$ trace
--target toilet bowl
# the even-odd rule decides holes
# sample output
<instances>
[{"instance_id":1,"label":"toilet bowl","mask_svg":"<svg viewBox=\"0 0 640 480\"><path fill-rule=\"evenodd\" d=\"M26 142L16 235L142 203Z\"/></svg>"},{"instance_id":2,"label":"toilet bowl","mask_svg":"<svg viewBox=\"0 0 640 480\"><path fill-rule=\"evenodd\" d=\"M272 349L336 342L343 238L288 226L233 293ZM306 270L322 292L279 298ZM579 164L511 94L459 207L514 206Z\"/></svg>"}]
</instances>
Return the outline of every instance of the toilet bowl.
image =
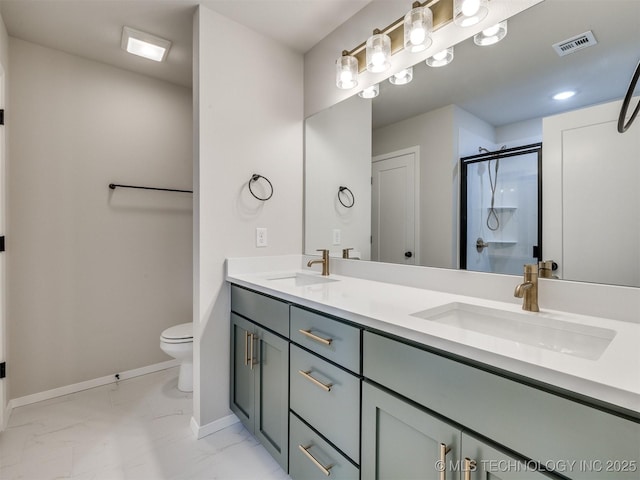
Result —
<instances>
[{"instance_id":1,"label":"toilet bowl","mask_svg":"<svg viewBox=\"0 0 640 480\"><path fill-rule=\"evenodd\" d=\"M162 332L160 339L160 347L164 352L180 361L179 377L178 382L178 390L185 392L193 392L193 323L189 322L168 328Z\"/></svg>"}]
</instances>

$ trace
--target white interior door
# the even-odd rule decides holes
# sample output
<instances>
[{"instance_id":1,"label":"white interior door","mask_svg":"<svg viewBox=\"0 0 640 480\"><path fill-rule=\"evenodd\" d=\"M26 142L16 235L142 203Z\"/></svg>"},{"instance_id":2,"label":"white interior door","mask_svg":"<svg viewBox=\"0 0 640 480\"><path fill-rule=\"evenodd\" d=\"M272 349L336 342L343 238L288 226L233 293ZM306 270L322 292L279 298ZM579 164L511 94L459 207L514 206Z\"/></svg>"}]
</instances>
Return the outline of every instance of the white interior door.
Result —
<instances>
[{"instance_id":1,"label":"white interior door","mask_svg":"<svg viewBox=\"0 0 640 480\"><path fill-rule=\"evenodd\" d=\"M0 253L0 362L5 362L6 342L6 262L5 253ZM6 176L5 145L5 130L4 126L0 126L0 236L5 236L6 216ZM7 404L6 391L6 379L0 379L0 431L4 430L5 422L5 412ZM0 109L5 109L5 76L2 68L0 65Z\"/></svg>"},{"instance_id":2,"label":"white interior door","mask_svg":"<svg viewBox=\"0 0 640 480\"><path fill-rule=\"evenodd\" d=\"M373 158L372 173L372 259L380 262L408 264L412 265L419 264L418 245L418 191L416 187L418 176L418 158L419 152L417 148L413 148Z\"/></svg>"}]
</instances>

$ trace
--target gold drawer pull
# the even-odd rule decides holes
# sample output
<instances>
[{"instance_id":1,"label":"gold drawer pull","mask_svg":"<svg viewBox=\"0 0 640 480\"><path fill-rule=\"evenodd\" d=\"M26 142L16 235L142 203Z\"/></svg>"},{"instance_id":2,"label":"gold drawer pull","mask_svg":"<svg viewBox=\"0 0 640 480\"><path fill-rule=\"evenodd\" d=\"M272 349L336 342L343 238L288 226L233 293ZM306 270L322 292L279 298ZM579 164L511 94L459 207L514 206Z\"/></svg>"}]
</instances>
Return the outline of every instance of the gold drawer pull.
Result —
<instances>
[{"instance_id":1,"label":"gold drawer pull","mask_svg":"<svg viewBox=\"0 0 640 480\"><path fill-rule=\"evenodd\" d=\"M445 443L440 443L439 446L440 460L441 468L439 478L441 480L446 480L446 455L451 451L451 447L448 447Z\"/></svg>"},{"instance_id":2,"label":"gold drawer pull","mask_svg":"<svg viewBox=\"0 0 640 480\"><path fill-rule=\"evenodd\" d=\"M475 471L476 465L477 465L475 460L471 460L467 456L464 461L464 480L471 480L471 471Z\"/></svg>"},{"instance_id":3,"label":"gold drawer pull","mask_svg":"<svg viewBox=\"0 0 640 480\"><path fill-rule=\"evenodd\" d=\"M299 329L298 332L308 337L313 340L323 344L326 345L331 345L333 339L329 338L329 339L324 338L311 333L311 330L307 330Z\"/></svg>"},{"instance_id":4,"label":"gold drawer pull","mask_svg":"<svg viewBox=\"0 0 640 480\"><path fill-rule=\"evenodd\" d=\"M313 446L312 444L306 447L299 444L298 447L313 463L316 466L327 476L330 476L331 473L330 470L334 465L330 465L327 467L324 466L307 450Z\"/></svg>"},{"instance_id":5,"label":"gold drawer pull","mask_svg":"<svg viewBox=\"0 0 640 480\"><path fill-rule=\"evenodd\" d=\"M313 383L327 392L331 391L331 389L333 385L331 384L325 384L321 382L312 376L310 374L311 370L307 371L300 370L297 372Z\"/></svg>"}]
</instances>

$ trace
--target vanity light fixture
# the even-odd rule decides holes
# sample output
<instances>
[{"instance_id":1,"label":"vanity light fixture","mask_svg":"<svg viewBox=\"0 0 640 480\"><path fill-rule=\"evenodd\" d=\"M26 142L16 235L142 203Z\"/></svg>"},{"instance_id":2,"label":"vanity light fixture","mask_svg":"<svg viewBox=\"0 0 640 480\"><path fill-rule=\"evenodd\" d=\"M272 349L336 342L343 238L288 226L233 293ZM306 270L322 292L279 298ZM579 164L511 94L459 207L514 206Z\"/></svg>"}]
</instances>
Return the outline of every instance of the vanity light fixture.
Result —
<instances>
[{"instance_id":1,"label":"vanity light fixture","mask_svg":"<svg viewBox=\"0 0 640 480\"><path fill-rule=\"evenodd\" d=\"M341 57L336 62L336 84L339 89L351 89L358 85L358 61L356 57L349 55L347 51L344 51Z\"/></svg>"},{"instance_id":2,"label":"vanity light fixture","mask_svg":"<svg viewBox=\"0 0 640 480\"><path fill-rule=\"evenodd\" d=\"M389 82L394 85L403 85L407 84L411 82L413 77L413 67L408 67L389 77Z\"/></svg>"},{"instance_id":3,"label":"vanity light fixture","mask_svg":"<svg viewBox=\"0 0 640 480\"><path fill-rule=\"evenodd\" d=\"M357 74L367 71L374 73L385 72L391 65L391 55L406 48L412 52L423 51L432 44L432 32L441 27L450 23L453 18L453 10L454 0L427 0L423 2L415 1L412 5L412 9L404 16L398 19L382 29L376 29L371 37L364 42L352 49L343 51L341 56L336 62L336 84L338 88L349 89L357 86Z\"/></svg>"},{"instance_id":4,"label":"vanity light fixture","mask_svg":"<svg viewBox=\"0 0 640 480\"><path fill-rule=\"evenodd\" d=\"M563 91L556 94L551 97L555 100L559 101L568 99L574 96L577 93L574 91L569 91Z\"/></svg>"},{"instance_id":5,"label":"vanity light fixture","mask_svg":"<svg viewBox=\"0 0 640 480\"><path fill-rule=\"evenodd\" d=\"M391 65L390 61L391 53L391 40L389 36L376 29L371 37L370 36L366 43L366 70L373 73L378 73L386 71Z\"/></svg>"},{"instance_id":6,"label":"vanity light fixture","mask_svg":"<svg viewBox=\"0 0 640 480\"><path fill-rule=\"evenodd\" d=\"M504 38L507 34L507 20L499 23L480 32L473 37L475 44L479 46L487 46L492 45L497 43Z\"/></svg>"},{"instance_id":7,"label":"vanity light fixture","mask_svg":"<svg viewBox=\"0 0 640 480\"><path fill-rule=\"evenodd\" d=\"M447 65L453 61L454 57L454 47L450 47L441 51L426 59L426 64L431 67L439 67Z\"/></svg>"},{"instance_id":8,"label":"vanity light fixture","mask_svg":"<svg viewBox=\"0 0 640 480\"><path fill-rule=\"evenodd\" d=\"M132 54L140 56L157 62L161 62L165 60L171 45L170 41L145 32L144 32L125 26L122 33L121 48Z\"/></svg>"},{"instance_id":9,"label":"vanity light fixture","mask_svg":"<svg viewBox=\"0 0 640 480\"><path fill-rule=\"evenodd\" d=\"M412 9L404 16L404 48L413 53L422 51L430 47L432 43L431 34L433 27L433 15L431 10L427 7L421 6L419 2L415 2Z\"/></svg>"},{"instance_id":10,"label":"vanity light fixture","mask_svg":"<svg viewBox=\"0 0 640 480\"><path fill-rule=\"evenodd\" d=\"M377 97L379 93L379 86L380 85L376 84L371 86L364 89L360 92L358 94L361 98L370 99Z\"/></svg>"},{"instance_id":11,"label":"vanity light fixture","mask_svg":"<svg viewBox=\"0 0 640 480\"><path fill-rule=\"evenodd\" d=\"M488 15L487 0L454 0L454 14L453 12L454 23L462 27L467 27L475 25L484 19Z\"/></svg>"}]
</instances>

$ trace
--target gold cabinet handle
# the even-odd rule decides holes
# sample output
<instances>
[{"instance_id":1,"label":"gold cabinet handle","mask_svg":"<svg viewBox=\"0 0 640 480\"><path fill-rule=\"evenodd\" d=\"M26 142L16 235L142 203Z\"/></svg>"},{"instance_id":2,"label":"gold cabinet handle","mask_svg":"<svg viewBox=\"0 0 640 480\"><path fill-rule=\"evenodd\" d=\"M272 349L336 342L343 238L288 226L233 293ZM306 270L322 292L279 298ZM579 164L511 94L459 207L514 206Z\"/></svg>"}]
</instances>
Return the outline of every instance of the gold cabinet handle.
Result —
<instances>
[{"instance_id":1,"label":"gold cabinet handle","mask_svg":"<svg viewBox=\"0 0 640 480\"><path fill-rule=\"evenodd\" d=\"M321 388L327 392L330 392L333 385L331 384L325 384L321 382L312 376L310 374L311 370L308 371L298 370L298 373L310 381L317 386Z\"/></svg>"},{"instance_id":2,"label":"gold cabinet handle","mask_svg":"<svg viewBox=\"0 0 640 480\"><path fill-rule=\"evenodd\" d=\"M245 366L249 365L251 358L249 354L249 339L251 335L250 331L245 331L245 363L244 361Z\"/></svg>"},{"instance_id":3,"label":"gold cabinet handle","mask_svg":"<svg viewBox=\"0 0 640 480\"><path fill-rule=\"evenodd\" d=\"M313 340L323 344L326 345L331 345L333 339L329 338L329 339L324 338L311 333L311 330L308 330L300 329L297 331L302 334Z\"/></svg>"},{"instance_id":4,"label":"gold cabinet handle","mask_svg":"<svg viewBox=\"0 0 640 480\"><path fill-rule=\"evenodd\" d=\"M256 363L253 355L254 355L254 340L256 339L256 335L252 333L250 333L250 367L253 371L253 367Z\"/></svg>"},{"instance_id":5,"label":"gold cabinet handle","mask_svg":"<svg viewBox=\"0 0 640 480\"><path fill-rule=\"evenodd\" d=\"M471 480L471 471L475 471L476 465L476 461L472 460L467 457L464 460L464 480Z\"/></svg>"},{"instance_id":6,"label":"gold cabinet handle","mask_svg":"<svg viewBox=\"0 0 640 480\"><path fill-rule=\"evenodd\" d=\"M307 450L313 446L312 444L305 447L299 443L298 447L307 457L307 458L311 460L313 464L321 470L326 476L330 476L331 473L330 470L334 465L330 465L326 467L321 464L321 463Z\"/></svg>"},{"instance_id":7,"label":"gold cabinet handle","mask_svg":"<svg viewBox=\"0 0 640 480\"><path fill-rule=\"evenodd\" d=\"M440 463L442 467L439 476L439 480L446 480L446 456L452 448L443 443L439 443L439 451Z\"/></svg>"}]
</instances>

